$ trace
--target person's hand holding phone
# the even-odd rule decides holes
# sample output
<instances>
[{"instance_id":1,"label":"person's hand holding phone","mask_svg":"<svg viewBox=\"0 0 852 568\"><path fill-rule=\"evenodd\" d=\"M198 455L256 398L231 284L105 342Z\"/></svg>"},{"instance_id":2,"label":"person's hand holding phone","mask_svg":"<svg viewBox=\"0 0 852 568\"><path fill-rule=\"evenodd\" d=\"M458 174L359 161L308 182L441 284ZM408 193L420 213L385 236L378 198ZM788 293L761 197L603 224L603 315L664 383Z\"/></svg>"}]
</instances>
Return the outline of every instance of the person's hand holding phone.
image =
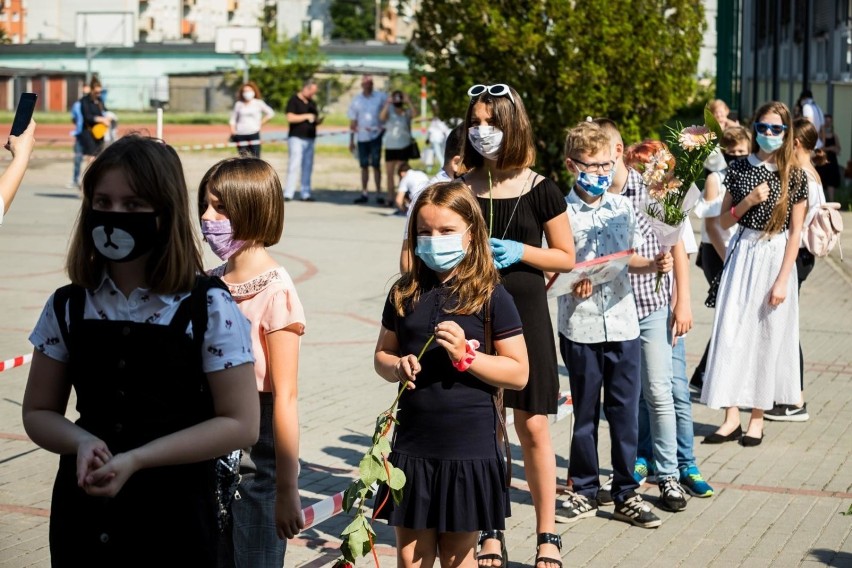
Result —
<instances>
[{"instance_id":1,"label":"person's hand holding phone","mask_svg":"<svg viewBox=\"0 0 852 568\"><path fill-rule=\"evenodd\" d=\"M11 152L13 158L19 155L29 157L33 151L35 140L34 135L36 126L36 122L31 119L27 128L18 136L10 135L5 145L5 149Z\"/></svg>"}]
</instances>

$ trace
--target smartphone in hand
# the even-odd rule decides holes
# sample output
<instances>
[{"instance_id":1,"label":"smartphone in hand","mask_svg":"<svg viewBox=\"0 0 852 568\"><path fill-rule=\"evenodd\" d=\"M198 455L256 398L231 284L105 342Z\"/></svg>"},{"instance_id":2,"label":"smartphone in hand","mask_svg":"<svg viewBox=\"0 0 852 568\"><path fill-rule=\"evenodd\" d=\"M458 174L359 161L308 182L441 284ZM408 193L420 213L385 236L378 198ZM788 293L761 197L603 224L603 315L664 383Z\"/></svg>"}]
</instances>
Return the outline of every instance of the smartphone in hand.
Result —
<instances>
[{"instance_id":1,"label":"smartphone in hand","mask_svg":"<svg viewBox=\"0 0 852 568\"><path fill-rule=\"evenodd\" d=\"M28 127L33 115L38 94L25 92L21 94L17 107L10 134L12 136L20 136Z\"/></svg>"}]
</instances>

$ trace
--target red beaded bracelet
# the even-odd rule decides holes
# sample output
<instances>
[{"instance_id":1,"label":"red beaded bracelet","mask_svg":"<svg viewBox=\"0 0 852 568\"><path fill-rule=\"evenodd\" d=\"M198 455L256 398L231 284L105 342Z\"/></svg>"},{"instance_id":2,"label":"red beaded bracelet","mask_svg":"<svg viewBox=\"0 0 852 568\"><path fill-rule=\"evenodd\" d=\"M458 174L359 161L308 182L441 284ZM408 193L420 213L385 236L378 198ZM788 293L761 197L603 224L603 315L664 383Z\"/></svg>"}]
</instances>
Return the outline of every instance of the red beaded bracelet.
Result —
<instances>
[{"instance_id":1,"label":"red beaded bracelet","mask_svg":"<svg viewBox=\"0 0 852 568\"><path fill-rule=\"evenodd\" d=\"M738 221L742 218L738 216L737 216L735 212L735 206L732 206L730 210L730 213L733 218Z\"/></svg>"},{"instance_id":2,"label":"red beaded bracelet","mask_svg":"<svg viewBox=\"0 0 852 568\"><path fill-rule=\"evenodd\" d=\"M476 350L481 345L477 339L466 340L466 352L460 360L456 362L452 362L453 366L460 372L464 372L468 370L476 356L477 352Z\"/></svg>"}]
</instances>

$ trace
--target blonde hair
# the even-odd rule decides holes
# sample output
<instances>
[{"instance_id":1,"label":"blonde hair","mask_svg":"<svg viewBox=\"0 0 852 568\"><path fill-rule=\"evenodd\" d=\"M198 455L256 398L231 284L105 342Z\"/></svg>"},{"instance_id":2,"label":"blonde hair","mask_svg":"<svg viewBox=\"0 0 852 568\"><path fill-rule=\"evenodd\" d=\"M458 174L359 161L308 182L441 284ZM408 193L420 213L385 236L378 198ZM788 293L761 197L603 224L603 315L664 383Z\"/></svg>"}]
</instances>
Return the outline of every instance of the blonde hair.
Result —
<instances>
[{"instance_id":1,"label":"blonde hair","mask_svg":"<svg viewBox=\"0 0 852 568\"><path fill-rule=\"evenodd\" d=\"M794 146L793 144L794 132L791 113L785 104L777 101L771 101L761 106L754 115L753 124L761 121L762 118L768 114L775 114L779 116L786 128L782 134L783 138L782 146L773 153L778 170L781 188L779 197L775 205L768 222L764 230L764 234L769 235L780 232L787 223L790 195L791 178L796 177L800 182L801 170L795 168ZM760 148L756 136L751 146L753 153L757 153Z\"/></svg>"},{"instance_id":2,"label":"blonde hair","mask_svg":"<svg viewBox=\"0 0 852 568\"><path fill-rule=\"evenodd\" d=\"M486 91L471 99L464 120L465 137L460 154L460 174L483 165L484 159L473 147L466 133L473 124L475 104L482 103L491 111L492 125L503 131L503 142L496 163L497 170L509 170L526 168L535 164L536 152L532 127L520 95L513 88L509 87L511 96L493 96Z\"/></svg>"},{"instance_id":3,"label":"blonde hair","mask_svg":"<svg viewBox=\"0 0 852 568\"><path fill-rule=\"evenodd\" d=\"M456 303L444 307L444 313L469 315L479 312L486 304L499 280L499 274L494 265L488 239L486 224L479 205L467 186L461 180L433 184L422 191L415 204L411 216L408 230L407 249L412 261L410 270L402 275L392 288L391 300L399 316L405 315L406 306L413 306L418 302L423 291L437 282L437 276L415 253L418 233L417 224L420 211L430 205L451 210L460 216L468 226L471 239L466 255L455 268L455 275L449 285L450 296L458 299Z\"/></svg>"},{"instance_id":4,"label":"blonde hair","mask_svg":"<svg viewBox=\"0 0 852 568\"><path fill-rule=\"evenodd\" d=\"M283 192L279 177L271 165L262 159L251 157L232 157L220 161L209 169L200 182L198 191L199 217L203 214L207 207L206 195L208 191L219 199L231 223L234 239L263 244L267 247L278 243L283 232L284 222L284 201Z\"/></svg>"},{"instance_id":5,"label":"blonde hair","mask_svg":"<svg viewBox=\"0 0 852 568\"><path fill-rule=\"evenodd\" d=\"M81 208L72 235L66 262L66 270L73 283L88 289L94 289L100 284L107 262L95 249L92 235L87 229L92 208L93 192L107 173L116 170L123 172L128 184L135 194L151 205L157 215L159 229L155 245L148 259L145 272L146 283L154 293L167 294L189 291L194 287L196 275L203 272L203 265L198 243L191 225L186 183L181 162L174 149L159 140L132 134L123 137L106 147L87 169L83 181L83 196Z\"/></svg>"},{"instance_id":6,"label":"blonde hair","mask_svg":"<svg viewBox=\"0 0 852 568\"><path fill-rule=\"evenodd\" d=\"M610 150L611 144L611 137L601 126L593 122L587 122L585 121L578 124L567 133L564 146L564 157L572 159L580 154L585 154L592 155L604 149Z\"/></svg>"},{"instance_id":7,"label":"blonde hair","mask_svg":"<svg viewBox=\"0 0 852 568\"><path fill-rule=\"evenodd\" d=\"M708 103L708 108L710 112L715 114L716 110L725 110L726 115L730 113L730 109L728 105L722 99L716 99Z\"/></svg>"}]
</instances>

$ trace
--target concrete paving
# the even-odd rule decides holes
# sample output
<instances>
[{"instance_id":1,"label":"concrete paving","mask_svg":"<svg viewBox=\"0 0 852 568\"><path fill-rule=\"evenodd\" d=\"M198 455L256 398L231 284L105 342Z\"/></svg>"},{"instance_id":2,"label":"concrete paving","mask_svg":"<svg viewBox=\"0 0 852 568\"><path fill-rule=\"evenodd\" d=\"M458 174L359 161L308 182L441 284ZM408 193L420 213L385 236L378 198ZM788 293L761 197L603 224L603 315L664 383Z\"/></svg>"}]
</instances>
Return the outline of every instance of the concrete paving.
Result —
<instances>
[{"instance_id":1,"label":"concrete paving","mask_svg":"<svg viewBox=\"0 0 852 568\"><path fill-rule=\"evenodd\" d=\"M566 566L852 566L852 517L843 515L852 505L852 275L849 263L821 259L801 292L801 325L806 371L806 396L811 419L803 423L766 423L766 438L759 448L744 448L736 444L709 446L698 443L722 420L722 413L694 403L696 453L701 470L717 492L709 499L690 498L686 511L676 514L654 509L664 522L659 529L645 530L612 520L612 508L603 508L596 517L556 526L565 543L562 553ZM346 489L369 442L376 415L391 403L396 389L373 373L372 358L384 298L395 277L403 221L384 208L352 205L359 179L356 162L349 157L319 156L314 170L317 202L287 204L285 237L272 251L294 277L309 320L300 362L301 492L304 506ZM68 239L79 205L75 190L63 188L70 177L70 162L42 158L33 163L21 191L0 230L0 361L32 352L27 337L51 291L68 281L62 270ZM58 458L27 440L19 415L28 370L26 365L0 373L0 567L49 567L48 524L51 488ZM507 536L511 567L532 565L536 526L522 462L515 458L512 509ZM339 535L350 519L343 513L303 533L289 545L285 566L321 567L339 556ZM700 270L692 268L695 327L687 339L689 374L700 357L712 325L712 311L702 306L707 286ZM203 172L226 153L183 153L191 196ZM568 455L569 419L552 425L560 483L564 483ZM394 564L393 532L377 522L379 558L385 567ZM609 463L607 423L602 423L600 451L603 466ZM286 155L269 153L264 156L282 173L286 170ZM656 508L658 489L648 483L641 489ZM852 255L852 228L844 239L846 251ZM513 455L521 456L516 437L512 432ZM567 378L560 361L561 383L567 389ZM848 227L852 227L852 213L843 213ZM365 557L357 566L370 566L373 560ZM208 267L217 260L207 251Z\"/></svg>"}]
</instances>

